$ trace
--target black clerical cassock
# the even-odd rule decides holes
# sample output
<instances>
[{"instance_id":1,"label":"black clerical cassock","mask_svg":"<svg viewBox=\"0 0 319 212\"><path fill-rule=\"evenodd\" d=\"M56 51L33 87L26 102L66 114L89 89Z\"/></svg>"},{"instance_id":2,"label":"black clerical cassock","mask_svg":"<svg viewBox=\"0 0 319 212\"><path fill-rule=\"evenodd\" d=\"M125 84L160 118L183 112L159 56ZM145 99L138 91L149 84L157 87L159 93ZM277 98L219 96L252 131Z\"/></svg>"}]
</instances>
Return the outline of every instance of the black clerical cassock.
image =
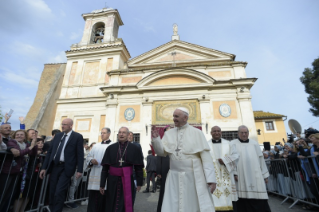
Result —
<instances>
[{"instance_id":1,"label":"black clerical cassock","mask_svg":"<svg viewBox=\"0 0 319 212\"><path fill-rule=\"evenodd\" d=\"M104 157L102 161L103 168L101 174L100 187L104 188L107 179L107 189L105 192L106 198L105 207L104 211L108 212L133 212L133 203L132 194L135 187L133 177L133 168L135 169L137 184L137 186L142 186L143 178L143 169L144 165L142 153L138 146L127 141L123 143L118 142L109 146L106 150Z\"/></svg>"}]
</instances>

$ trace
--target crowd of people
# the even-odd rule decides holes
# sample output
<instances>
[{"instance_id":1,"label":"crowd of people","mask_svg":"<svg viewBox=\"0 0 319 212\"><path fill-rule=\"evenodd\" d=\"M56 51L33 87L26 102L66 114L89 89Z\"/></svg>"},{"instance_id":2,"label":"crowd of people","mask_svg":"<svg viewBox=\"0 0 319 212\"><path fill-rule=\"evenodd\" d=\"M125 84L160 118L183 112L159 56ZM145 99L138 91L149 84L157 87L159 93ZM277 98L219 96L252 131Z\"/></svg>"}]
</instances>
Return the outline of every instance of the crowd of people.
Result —
<instances>
[{"instance_id":1,"label":"crowd of people","mask_svg":"<svg viewBox=\"0 0 319 212\"><path fill-rule=\"evenodd\" d=\"M121 127L118 131L116 142L110 140L111 129L106 127L101 130L101 142L94 142L89 145L79 133L73 131L73 120L68 118L63 120L61 124L62 131L58 129L53 130L51 136L40 136L36 129L25 129L24 118L20 117L20 129L13 131L8 121L10 117L6 116L4 121L0 127L0 211L24 211L37 208L40 200L53 212L62 211L64 206L75 208L79 207L76 201L82 201L80 205L87 205L87 211L124 211L129 212L133 211L136 193L140 191L146 177L146 188L143 193L156 192L157 186L154 179L160 180L160 190L157 211L185 212L202 211L227 211L246 212L255 211L266 212L271 211L268 202L268 191L284 196L290 196L310 203L319 204L319 184L318 180L319 172L319 133L314 133L304 138L300 137L282 144L278 143L272 148L261 151L258 142L249 138L249 129L243 125L238 127L238 139L229 141L222 138L222 129L218 126L212 127L211 132L212 138L207 141L203 133L187 123L189 113L186 108L177 108L173 113L174 129L168 124L161 135L156 128L152 128L151 137L151 148L148 152L148 156L144 157L140 144L133 141L133 133L126 127ZM304 209L312 209L311 204L305 204ZM144 170L144 161L146 165Z\"/></svg>"},{"instance_id":2,"label":"crowd of people","mask_svg":"<svg viewBox=\"0 0 319 212\"><path fill-rule=\"evenodd\" d=\"M319 179L318 181L319 173L319 132L313 129L308 131L311 131L302 138L299 133L295 138L291 137L288 141L284 143L278 142L274 147L269 150L264 150L263 153L268 168L270 173L269 181L267 186L269 191L288 197L294 197L312 203L319 205ZM306 204L302 207L305 209L310 209L315 208L311 205Z\"/></svg>"}]
</instances>

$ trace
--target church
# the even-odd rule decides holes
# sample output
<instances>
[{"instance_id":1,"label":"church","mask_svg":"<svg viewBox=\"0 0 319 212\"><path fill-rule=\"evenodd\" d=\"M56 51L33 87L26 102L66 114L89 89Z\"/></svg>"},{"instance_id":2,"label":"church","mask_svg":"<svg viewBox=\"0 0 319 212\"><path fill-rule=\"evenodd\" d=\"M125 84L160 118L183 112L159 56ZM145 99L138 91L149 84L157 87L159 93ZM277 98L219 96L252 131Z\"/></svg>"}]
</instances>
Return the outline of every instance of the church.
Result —
<instances>
[{"instance_id":1,"label":"church","mask_svg":"<svg viewBox=\"0 0 319 212\"><path fill-rule=\"evenodd\" d=\"M251 101L250 90L258 78L247 77L245 70L247 62L235 61L235 55L190 43L180 40L177 24L173 26L171 39L166 43L140 55L132 58L123 40L118 37L119 28L124 25L118 10L111 8L106 8L82 14L85 24L82 38L80 42L72 45L70 50L66 51L67 63L59 64L45 64L36 97L26 117L27 128L37 128L41 134L50 135L52 129L60 129L62 119L71 118L75 121L72 129L82 134L90 143L100 141L100 129L108 126L111 130L111 140L116 141L117 131L122 126L127 126L134 134L134 140L140 143L146 156L149 148L152 125L160 130L167 125L174 125L172 118L173 111L178 107L186 107L190 112L188 123L202 130L208 140L211 136L210 127L217 125L222 128L224 138L230 140L237 137L237 129L240 124L248 126L251 138L257 140L257 133Z\"/></svg>"}]
</instances>

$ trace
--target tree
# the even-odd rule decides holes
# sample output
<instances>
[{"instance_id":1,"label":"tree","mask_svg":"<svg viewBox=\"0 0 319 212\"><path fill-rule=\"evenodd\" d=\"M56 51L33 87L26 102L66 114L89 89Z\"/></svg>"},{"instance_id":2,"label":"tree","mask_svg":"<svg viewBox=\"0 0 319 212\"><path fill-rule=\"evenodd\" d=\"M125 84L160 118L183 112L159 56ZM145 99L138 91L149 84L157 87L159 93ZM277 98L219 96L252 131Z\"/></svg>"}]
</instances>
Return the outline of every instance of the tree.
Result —
<instances>
[{"instance_id":1,"label":"tree","mask_svg":"<svg viewBox=\"0 0 319 212\"><path fill-rule=\"evenodd\" d=\"M314 116L319 117L319 56L312 64L313 68L305 68L304 72L302 77L300 77L300 80L305 87L305 92L309 94L308 99L307 97L309 104L310 102L311 107L309 110L313 115Z\"/></svg>"}]
</instances>

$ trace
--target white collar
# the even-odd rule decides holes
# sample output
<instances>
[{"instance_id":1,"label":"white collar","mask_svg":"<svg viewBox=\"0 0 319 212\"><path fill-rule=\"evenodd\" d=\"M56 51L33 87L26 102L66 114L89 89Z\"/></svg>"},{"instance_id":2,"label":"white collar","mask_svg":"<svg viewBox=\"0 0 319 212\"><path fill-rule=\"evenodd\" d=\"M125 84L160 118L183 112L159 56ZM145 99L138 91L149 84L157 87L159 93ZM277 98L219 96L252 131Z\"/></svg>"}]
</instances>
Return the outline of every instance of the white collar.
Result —
<instances>
[{"instance_id":1,"label":"white collar","mask_svg":"<svg viewBox=\"0 0 319 212\"><path fill-rule=\"evenodd\" d=\"M72 129L71 131L66 134L68 136L70 136L73 131Z\"/></svg>"},{"instance_id":2,"label":"white collar","mask_svg":"<svg viewBox=\"0 0 319 212\"><path fill-rule=\"evenodd\" d=\"M178 130L186 129L189 125L187 122L186 124L181 127L177 127Z\"/></svg>"}]
</instances>

